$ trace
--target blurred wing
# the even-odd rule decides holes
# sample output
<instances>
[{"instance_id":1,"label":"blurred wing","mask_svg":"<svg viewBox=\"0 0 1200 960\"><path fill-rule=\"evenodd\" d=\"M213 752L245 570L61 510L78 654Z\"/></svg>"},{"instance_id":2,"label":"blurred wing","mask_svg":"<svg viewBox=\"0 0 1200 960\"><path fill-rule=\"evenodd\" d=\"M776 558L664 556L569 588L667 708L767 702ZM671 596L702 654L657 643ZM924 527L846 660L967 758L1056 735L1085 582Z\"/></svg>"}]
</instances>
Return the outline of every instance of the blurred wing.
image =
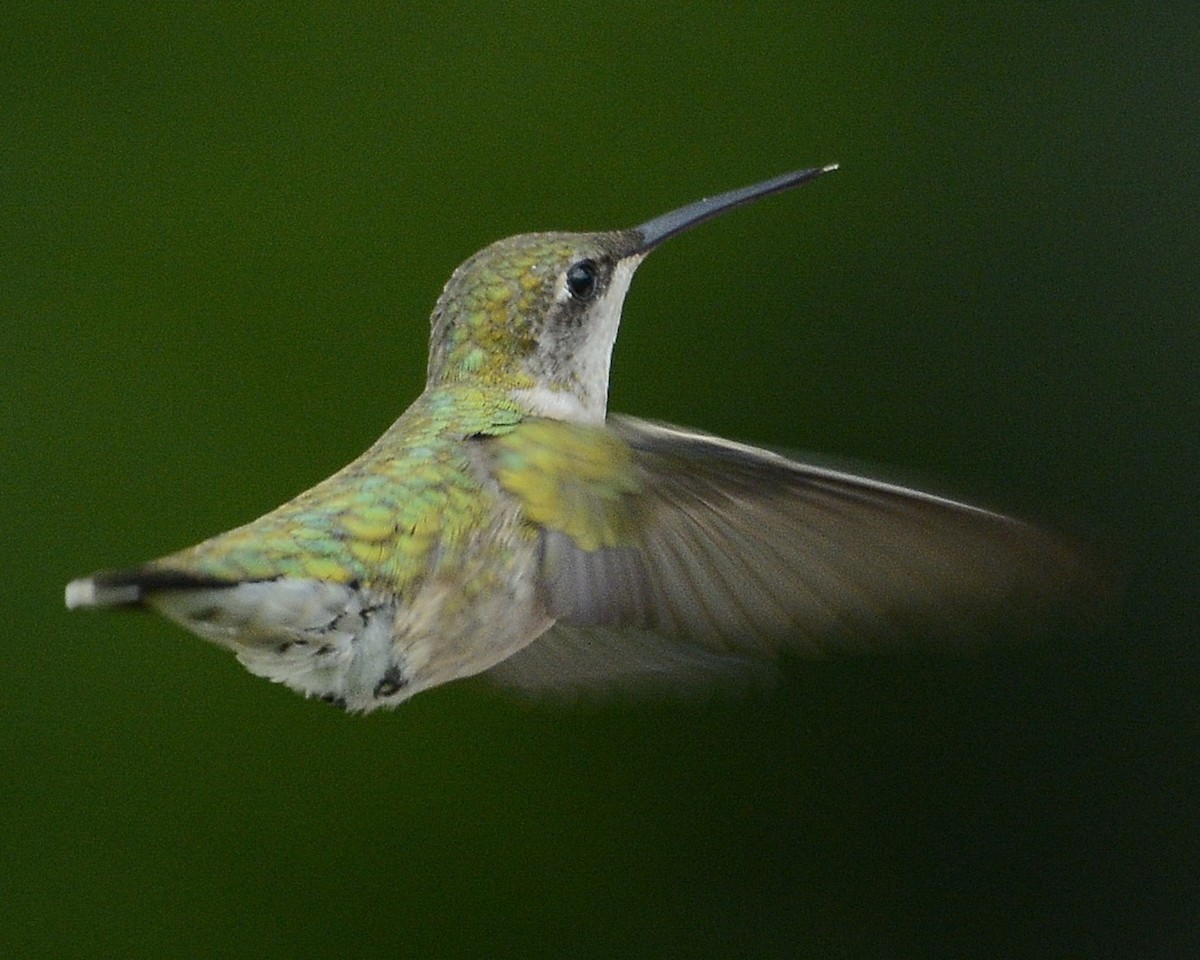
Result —
<instances>
[{"instance_id":1,"label":"blurred wing","mask_svg":"<svg viewBox=\"0 0 1200 960\"><path fill-rule=\"evenodd\" d=\"M779 678L775 662L757 657L722 655L698 645L685 643L636 628L591 627L572 626L559 623L549 629L535 641L493 667L487 674L493 681L531 695L565 698L601 691L618 690L635 695L660 693L665 690L685 695L720 688L768 687Z\"/></svg>"},{"instance_id":2,"label":"blurred wing","mask_svg":"<svg viewBox=\"0 0 1200 960\"><path fill-rule=\"evenodd\" d=\"M541 518L541 573L546 604L558 624L587 630L553 628L508 662L499 679L518 686L548 687L549 664L586 659L596 684L625 684L629 672L670 681L731 671L755 659L773 659L785 650L811 655L836 647L867 647L905 639L944 638L988 624L1034 624L1084 587L1088 572L1085 557L1072 543L1022 521L917 491L794 462L758 449L670 427L614 416L607 431L627 449L631 466L621 484L592 484L589 514L604 518L604 535L581 536L579 530ZM587 495L576 488L569 495L576 511L587 503ZM589 641L590 656L581 655L581 636ZM701 669L690 659L703 653Z\"/></svg>"}]
</instances>

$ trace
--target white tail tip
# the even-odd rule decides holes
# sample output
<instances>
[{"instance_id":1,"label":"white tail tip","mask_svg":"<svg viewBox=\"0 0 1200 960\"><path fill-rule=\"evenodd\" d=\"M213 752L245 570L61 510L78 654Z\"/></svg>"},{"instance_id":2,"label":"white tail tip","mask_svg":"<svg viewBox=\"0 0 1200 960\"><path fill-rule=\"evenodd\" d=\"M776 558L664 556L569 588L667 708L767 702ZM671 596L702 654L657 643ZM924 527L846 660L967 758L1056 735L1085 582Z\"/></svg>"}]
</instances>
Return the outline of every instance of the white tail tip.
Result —
<instances>
[{"instance_id":1,"label":"white tail tip","mask_svg":"<svg viewBox=\"0 0 1200 960\"><path fill-rule=\"evenodd\" d=\"M96 591L94 581L90 578L83 578L72 581L67 585L65 593L65 602L68 609L93 606L96 601Z\"/></svg>"},{"instance_id":2,"label":"white tail tip","mask_svg":"<svg viewBox=\"0 0 1200 960\"><path fill-rule=\"evenodd\" d=\"M65 602L67 609L102 606L117 606L136 602L140 595L138 585L134 584L98 588L94 578L89 577L75 580L66 585Z\"/></svg>"}]
</instances>

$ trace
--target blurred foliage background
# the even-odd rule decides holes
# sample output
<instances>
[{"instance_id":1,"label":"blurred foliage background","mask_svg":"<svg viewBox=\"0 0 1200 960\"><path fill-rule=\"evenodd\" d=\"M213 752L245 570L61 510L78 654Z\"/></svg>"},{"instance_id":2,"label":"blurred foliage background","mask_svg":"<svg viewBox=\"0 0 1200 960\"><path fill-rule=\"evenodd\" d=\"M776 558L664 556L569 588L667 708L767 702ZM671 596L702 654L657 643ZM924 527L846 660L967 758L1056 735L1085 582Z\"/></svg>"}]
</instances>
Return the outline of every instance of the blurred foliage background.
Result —
<instances>
[{"instance_id":1,"label":"blurred foliage background","mask_svg":"<svg viewBox=\"0 0 1200 960\"><path fill-rule=\"evenodd\" d=\"M0 429L7 579L0 597L0 953L13 957L691 956L695 957L1184 956L1197 946L1197 543L1200 143L1200 14L1194 4L710 3L473 3L16 4L2 34ZM695 198L807 164L842 162L836 176L717 221L657 251L634 282L614 363L612 407L758 442L883 463L1089 533L1125 559L1128 591L1115 628L960 657L887 656L803 665L776 695L735 702L529 706L475 681L427 693L393 714L351 718L249 676L229 657L153 617L66 614L61 589L70 577L151 557L250 519L341 466L376 437L422 388L429 307L454 266L486 242L517 231L625 227Z\"/></svg>"}]
</instances>

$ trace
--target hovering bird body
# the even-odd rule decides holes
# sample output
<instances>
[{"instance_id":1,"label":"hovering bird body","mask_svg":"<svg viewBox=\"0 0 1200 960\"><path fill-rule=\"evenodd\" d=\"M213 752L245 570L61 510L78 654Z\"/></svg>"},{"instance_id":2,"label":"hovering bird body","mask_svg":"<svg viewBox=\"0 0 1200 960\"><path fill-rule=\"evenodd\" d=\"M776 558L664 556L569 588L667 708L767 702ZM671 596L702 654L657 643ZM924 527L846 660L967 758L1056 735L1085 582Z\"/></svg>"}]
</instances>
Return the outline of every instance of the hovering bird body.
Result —
<instances>
[{"instance_id":1,"label":"hovering bird body","mask_svg":"<svg viewBox=\"0 0 1200 960\"><path fill-rule=\"evenodd\" d=\"M471 257L452 275L433 313L427 389L371 448L343 470L256 521L140 567L76 580L67 587L67 606L149 606L235 653L250 671L359 712L397 703L425 688L488 670L500 681L531 691L666 685L687 688L725 677L770 674L781 651L813 652L838 643L862 646L906 635L953 632L981 613L1005 615L1018 604L1039 605L1075 576L1080 558L1066 542L1019 520L910 490L796 463L770 453L704 435L606 414L609 364L626 291L638 263L659 242L733 207L805 183L833 167L802 171L690 205L631 230L596 234L534 233L500 241Z\"/></svg>"}]
</instances>

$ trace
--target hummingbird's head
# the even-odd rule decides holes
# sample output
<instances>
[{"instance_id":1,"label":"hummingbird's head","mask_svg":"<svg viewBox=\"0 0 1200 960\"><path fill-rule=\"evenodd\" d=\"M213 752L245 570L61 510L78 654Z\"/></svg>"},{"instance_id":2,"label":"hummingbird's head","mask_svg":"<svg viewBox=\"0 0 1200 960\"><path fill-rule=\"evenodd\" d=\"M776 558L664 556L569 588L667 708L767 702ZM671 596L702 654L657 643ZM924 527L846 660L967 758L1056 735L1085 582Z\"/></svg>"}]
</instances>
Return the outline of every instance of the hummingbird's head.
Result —
<instances>
[{"instance_id":1,"label":"hummingbird's head","mask_svg":"<svg viewBox=\"0 0 1200 960\"><path fill-rule=\"evenodd\" d=\"M521 235L499 241L472 256L453 273L433 311L429 365L429 385L466 380L511 391L534 413L569 420L600 422L604 420L610 360L626 292L635 269L644 256L637 231L588 234L544 233Z\"/></svg>"},{"instance_id":2,"label":"hummingbird's head","mask_svg":"<svg viewBox=\"0 0 1200 960\"><path fill-rule=\"evenodd\" d=\"M602 233L534 233L507 238L484 248L458 267L446 285L433 312L427 386L466 382L506 390L532 414L579 422L600 423L605 419L610 361L624 299L634 272L647 253L663 241L725 211L800 184L837 168L833 165L786 174L758 184L698 201L628 230Z\"/></svg>"}]
</instances>

